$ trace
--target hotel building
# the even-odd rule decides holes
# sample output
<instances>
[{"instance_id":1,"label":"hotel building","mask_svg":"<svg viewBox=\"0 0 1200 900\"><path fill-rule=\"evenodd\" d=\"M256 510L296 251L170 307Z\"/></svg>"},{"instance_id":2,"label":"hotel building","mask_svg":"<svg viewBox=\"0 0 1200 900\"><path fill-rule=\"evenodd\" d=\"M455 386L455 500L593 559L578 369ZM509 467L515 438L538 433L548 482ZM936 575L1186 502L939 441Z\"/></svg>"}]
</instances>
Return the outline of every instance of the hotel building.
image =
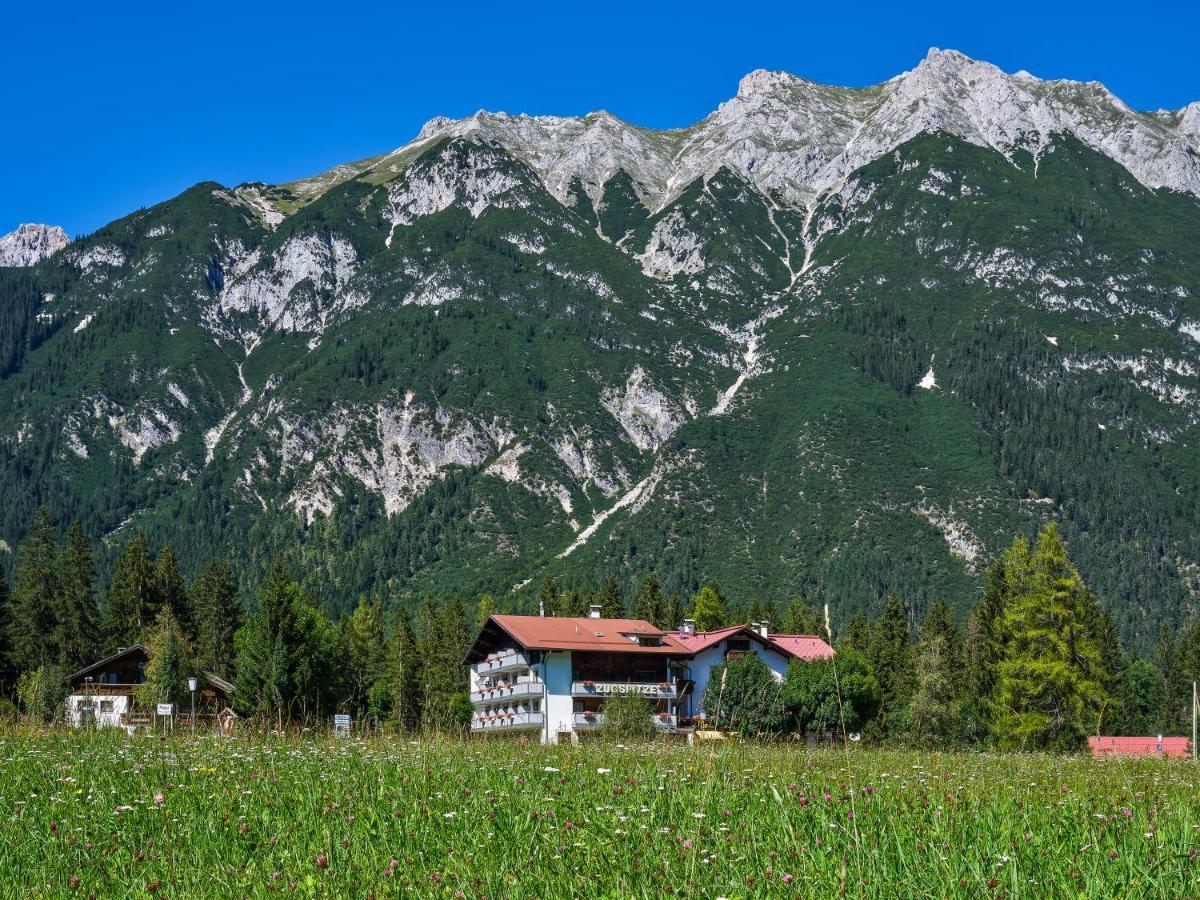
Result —
<instances>
[{"instance_id":1,"label":"hotel building","mask_svg":"<svg viewBox=\"0 0 1200 900\"><path fill-rule=\"evenodd\" d=\"M635 694L647 698L654 726L668 733L687 729L682 723L704 718L702 699L712 668L741 655L757 654L780 681L791 659L817 660L831 658L834 650L816 636L770 634L767 622L699 633L689 619L675 632L663 632L644 620L602 618L594 605L588 618L494 615L483 625L467 656L474 713L471 730L474 734L537 733L544 743L572 740L604 723L605 699L615 695Z\"/></svg>"}]
</instances>

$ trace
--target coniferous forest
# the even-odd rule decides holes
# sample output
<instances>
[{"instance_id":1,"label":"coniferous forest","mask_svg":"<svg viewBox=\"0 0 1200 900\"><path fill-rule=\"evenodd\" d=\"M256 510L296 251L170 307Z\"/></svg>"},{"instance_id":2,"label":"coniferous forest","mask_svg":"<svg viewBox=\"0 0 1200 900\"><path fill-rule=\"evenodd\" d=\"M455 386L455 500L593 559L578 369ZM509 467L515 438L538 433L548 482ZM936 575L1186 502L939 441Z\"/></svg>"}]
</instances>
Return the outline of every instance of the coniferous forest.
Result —
<instances>
[{"instance_id":1,"label":"coniferous forest","mask_svg":"<svg viewBox=\"0 0 1200 900\"><path fill-rule=\"evenodd\" d=\"M928 747L1075 750L1092 734L1178 733L1190 723L1192 681L1200 680L1200 621L1176 631L1165 626L1151 654L1124 647L1115 626L1071 558L1053 523L1031 539L1021 535L988 565L983 589L964 618L939 599L920 610L898 593L890 593L878 616L857 615L833 635L827 614L803 599L731 596L711 581L690 597L666 592L655 572L631 586L609 577L589 589L561 588L552 575L540 582L535 603L550 616L584 616L594 603L605 617L635 616L668 631L690 616L701 632L766 620L776 632L828 636L838 651L834 662L793 662L780 685L755 655L726 663L721 704L706 697L717 726L757 736L858 731L870 742ZM102 587L91 543L77 521L64 528L39 509L17 549L11 583L1 580L0 690L9 709L51 722L61 705L69 672L135 643L148 647L146 698L180 700L187 674L210 671L236 683L235 706L241 714L275 726L314 724L335 712L400 731L455 731L471 718L464 656L476 629L493 612L526 612L488 594L472 598L427 596L412 610L385 597L362 597L351 611L333 620L278 559L249 595L239 591L228 560L210 560L189 583L181 575L171 543L153 547L142 531L125 543Z\"/></svg>"}]
</instances>

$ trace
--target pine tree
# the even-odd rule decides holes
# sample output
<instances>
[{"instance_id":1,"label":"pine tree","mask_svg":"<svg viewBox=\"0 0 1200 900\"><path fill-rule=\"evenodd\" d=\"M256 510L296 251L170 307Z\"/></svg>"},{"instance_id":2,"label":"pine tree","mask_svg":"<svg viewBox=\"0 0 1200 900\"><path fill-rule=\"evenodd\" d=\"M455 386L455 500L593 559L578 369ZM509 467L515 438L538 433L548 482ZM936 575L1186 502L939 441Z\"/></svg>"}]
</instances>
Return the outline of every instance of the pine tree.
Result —
<instances>
[{"instance_id":1,"label":"pine tree","mask_svg":"<svg viewBox=\"0 0 1200 900\"><path fill-rule=\"evenodd\" d=\"M972 611L966 623L964 646L963 726L967 736L980 741L987 735L991 718L999 664L1004 652L1003 624L1005 612L1011 598L1028 590L1032 574L1029 541L1019 536L992 564L986 573L984 589L979 602Z\"/></svg>"},{"instance_id":2,"label":"pine tree","mask_svg":"<svg viewBox=\"0 0 1200 900\"><path fill-rule=\"evenodd\" d=\"M422 721L425 727L437 731L449 730L453 722L451 711L451 701L454 696L465 692L468 684L466 670L462 663L471 639L468 624L460 602L454 599L446 600L439 609L429 600L422 607L419 651L422 683L421 700Z\"/></svg>"},{"instance_id":3,"label":"pine tree","mask_svg":"<svg viewBox=\"0 0 1200 900\"><path fill-rule=\"evenodd\" d=\"M186 679L196 674L189 644L182 628L169 607L163 606L154 625L147 633L146 644L148 658L145 670L145 680L138 690L138 699L143 708L150 708L159 703L170 703L182 705L189 696Z\"/></svg>"},{"instance_id":4,"label":"pine tree","mask_svg":"<svg viewBox=\"0 0 1200 900\"><path fill-rule=\"evenodd\" d=\"M901 733L905 724L905 716L913 688L913 654L905 604L898 594L892 592L886 599L883 612L872 630L867 659L880 686L881 700L877 717L871 725L876 737L883 738L893 737Z\"/></svg>"},{"instance_id":5,"label":"pine tree","mask_svg":"<svg viewBox=\"0 0 1200 900\"><path fill-rule=\"evenodd\" d=\"M1053 523L1042 529L1032 560L1032 575L1029 586L1009 598L1003 619L1004 655L999 665L992 729L1002 748L1071 750L1077 748L1097 724L1105 701L1103 661L1089 628L1087 592L1078 573L1071 564Z\"/></svg>"},{"instance_id":6,"label":"pine tree","mask_svg":"<svg viewBox=\"0 0 1200 900\"><path fill-rule=\"evenodd\" d=\"M553 576L545 576L540 586L538 596L538 613L547 616L558 616L564 614L559 612L561 605L560 596L556 581Z\"/></svg>"},{"instance_id":7,"label":"pine tree","mask_svg":"<svg viewBox=\"0 0 1200 900\"><path fill-rule=\"evenodd\" d=\"M625 614L624 598L616 579L610 575L605 581L601 588L592 598L592 604L599 606L601 618L622 618Z\"/></svg>"},{"instance_id":8,"label":"pine tree","mask_svg":"<svg viewBox=\"0 0 1200 900\"><path fill-rule=\"evenodd\" d=\"M365 716L368 712L376 685L385 678L387 665L387 650L384 638L383 609L378 601L361 598L354 612L341 622L342 664L345 693L343 707L357 717Z\"/></svg>"},{"instance_id":9,"label":"pine tree","mask_svg":"<svg viewBox=\"0 0 1200 900\"><path fill-rule=\"evenodd\" d=\"M666 620L667 606L660 582L655 572L651 571L644 577L635 602L633 617L637 619L648 621L660 629L666 629L674 626Z\"/></svg>"},{"instance_id":10,"label":"pine tree","mask_svg":"<svg viewBox=\"0 0 1200 900\"><path fill-rule=\"evenodd\" d=\"M907 719L909 734L923 745L945 745L955 740L960 728L961 652L957 630L948 604L940 600L932 604L923 622L915 651L915 681L913 694L908 704Z\"/></svg>"},{"instance_id":11,"label":"pine tree","mask_svg":"<svg viewBox=\"0 0 1200 900\"><path fill-rule=\"evenodd\" d=\"M195 636L194 617L191 602L178 567L172 544L167 543L158 554L155 569L155 600L159 607L169 608L186 636Z\"/></svg>"},{"instance_id":12,"label":"pine tree","mask_svg":"<svg viewBox=\"0 0 1200 900\"><path fill-rule=\"evenodd\" d=\"M281 562L275 559L260 590L258 607L236 634L236 701L240 710L265 717L279 726L286 720L306 722L335 705L340 689L337 635L332 624L288 575Z\"/></svg>"},{"instance_id":13,"label":"pine tree","mask_svg":"<svg viewBox=\"0 0 1200 900\"><path fill-rule=\"evenodd\" d=\"M131 646L140 642L146 629L154 622L158 607L156 572L149 552L147 539L144 531L139 530L117 559L107 595L107 619L106 636L110 651L122 646Z\"/></svg>"},{"instance_id":14,"label":"pine tree","mask_svg":"<svg viewBox=\"0 0 1200 900\"><path fill-rule=\"evenodd\" d=\"M403 611L397 611L393 637L389 647L389 677L391 684L391 708L393 719L407 732L415 731L421 723L421 690L422 686L421 663L416 639L407 616Z\"/></svg>"},{"instance_id":15,"label":"pine tree","mask_svg":"<svg viewBox=\"0 0 1200 900\"><path fill-rule=\"evenodd\" d=\"M838 644L838 649L847 648L852 649L859 653L865 658L869 658L871 643L872 630L870 624L862 612L858 611L851 616L845 632Z\"/></svg>"},{"instance_id":16,"label":"pine tree","mask_svg":"<svg viewBox=\"0 0 1200 900\"><path fill-rule=\"evenodd\" d=\"M665 630L671 630L678 629L687 615L686 606L682 596L677 592L672 592L664 602L664 610L661 627Z\"/></svg>"},{"instance_id":17,"label":"pine tree","mask_svg":"<svg viewBox=\"0 0 1200 900\"><path fill-rule=\"evenodd\" d=\"M234 637L241 624L242 613L237 598L237 586L228 563L223 560L206 565L192 586L189 595L192 599L196 628L195 654L198 670L224 676L232 675L235 661Z\"/></svg>"},{"instance_id":18,"label":"pine tree","mask_svg":"<svg viewBox=\"0 0 1200 900\"><path fill-rule=\"evenodd\" d=\"M16 680L19 673L12 664L12 612L10 594L3 572L0 572L0 697L7 697L15 686Z\"/></svg>"},{"instance_id":19,"label":"pine tree","mask_svg":"<svg viewBox=\"0 0 1200 900\"><path fill-rule=\"evenodd\" d=\"M28 533L17 547L14 584L12 591L12 660L18 671L31 671L44 666L57 664L61 654L56 639L58 632L58 606L61 587L61 579L58 535L44 507L35 513Z\"/></svg>"},{"instance_id":20,"label":"pine tree","mask_svg":"<svg viewBox=\"0 0 1200 900\"><path fill-rule=\"evenodd\" d=\"M790 634L816 635L824 633L824 625L818 612L809 608L807 602L801 597L795 597L789 604L780 629L781 633Z\"/></svg>"},{"instance_id":21,"label":"pine tree","mask_svg":"<svg viewBox=\"0 0 1200 900\"><path fill-rule=\"evenodd\" d=\"M588 612L583 595L577 587L573 587L559 594L557 611L552 614L557 616L576 617L586 616Z\"/></svg>"},{"instance_id":22,"label":"pine tree","mask_svg":"<svg viewBox=\"0 0 1200 900\"><path fill-rule=\"evenodd\" d=\"M76 520L69 528L60 563L61 580L56 641L59 652L58 664L69 673L96 660L99 650L97 641L99 616L94 587L95 577L92 549L84 533L80 522Z\"/></svg>"},{"instance_id":23,"label":"pine tree","mask_svg":"<svg viewBox=\"0 0 1200 900\"><path fill-rule=\"evenodd\" d=\"M1164 702L1164 728L1171 730L1182 727L1187 723L1183 714L1190 706L1191 696L1190 685L1184 686L1178 664L1177 644L1174 629L1165 621L1160 627L1159 635L1155 648L1153 662L1163 676L1165 693Z\"/></svg>"},{"instance_id":24,"label":"pine tree","mask_svg":"<svg viewBox=\"0 0 1200 900\"><path fill-rule=\"evenodd\" d=\"M480 597L477 605L475 619L475 630L477 631L483 627L490 617L498 612L497 605L494 597L489 593L484 593Z\"/></svg>"},{"instance_id":25,"label":"pine tree","mask_svg":"<svg viewBox=\"0 0 1200 900\"><path fill-rule=\"evenodd\" d=\"M727 627L728 622L727 603L718 586L715 582L710 582L702 587L693 599L692 617L695 621L697 631L703 632L717 630Z\"/></svg>"},{"instance_id":26,"label":"pine tree","mask_svg":"<svg viewBox=\"0 0 1200 900\"><path fill-rule=\"evenodd\" d=\"M1134 735L1149 735L1169 732L1166 682L1160 670L1152 663L1142 660L1133 660L1122 673L1121 684L1117 687L1121 694L1119 717L1114 716L1106 733Z\"/></svg>"}]
</instances>

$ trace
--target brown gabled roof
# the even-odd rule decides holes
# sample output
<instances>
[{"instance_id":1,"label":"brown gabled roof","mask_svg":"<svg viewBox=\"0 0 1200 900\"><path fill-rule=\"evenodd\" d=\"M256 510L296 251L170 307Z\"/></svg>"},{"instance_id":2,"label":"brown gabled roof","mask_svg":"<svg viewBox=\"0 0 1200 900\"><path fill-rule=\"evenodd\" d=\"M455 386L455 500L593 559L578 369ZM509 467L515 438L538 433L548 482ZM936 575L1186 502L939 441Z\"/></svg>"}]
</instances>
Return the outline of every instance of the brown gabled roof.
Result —
<instances>
[{"instance_id":1,"label":"brown gabled roof","mask_svg":"<svg viewBox=\"0 0 1200 900\"><path fill-rule=\"evenodd\" d=\"M143 644L136 644L129 647L121 649L107 657L87 666L68 676L68 682L73 681L78 678L86 676L90 672L107 665L125 656L137 652L144 654L148 652Z\"/></svg>"},{"instance_id":2,"label":"brown gabled roof","mask_svg":"<svg viewBox=\"0 0 1200 900\"><path fill-rule=\"evenodd\" d=\"M485 624L467 656L468 661L485 652L489 630L498 629L527 650L571 650L689 656L690 652L679 644L674 635L662 631L645 620L606 618L494 615ZM656 637L662 639L662 646L642 646L634 642L633 637Z\"/></svg>"}]
</instances>

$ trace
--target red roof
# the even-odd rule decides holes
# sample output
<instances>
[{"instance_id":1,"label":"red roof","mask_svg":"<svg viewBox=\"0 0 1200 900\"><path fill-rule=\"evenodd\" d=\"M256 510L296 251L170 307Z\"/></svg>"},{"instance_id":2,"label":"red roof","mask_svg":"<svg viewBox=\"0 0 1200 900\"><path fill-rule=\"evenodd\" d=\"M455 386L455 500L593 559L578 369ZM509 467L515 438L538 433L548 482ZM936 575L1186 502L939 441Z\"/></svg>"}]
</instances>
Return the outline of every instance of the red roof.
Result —
<instances>
[{"instance_id":1,"label":"red roof","mask_svg":"<svg viewBox=\"0 0 1200 900\"><path fill-rule=\"evenodd\" d=\"M1189 740L1185 737L1162 737L1160 750L1158 736L1089 736L1089 744L1092 754L1097 757L1112 755L1127 756L1149 756L1160 755L1172 757L1187 757L1189 753Z\"/></svg>"},{"instance_id":2,"label":"red roof","mask_svg":"<svg viewBox=\"0 0 1200 900\"><path fill-rule=\"evenodd\" d=\"M491 619L527 650L584 650L677 655L691 655L689 651L676 642L674 634L666 634L645 620L604 618L496 615ZM661 638L663 643L658 646L643 646L633 641L634 637Z\"/></svg>"},{"instance_id":3,"label":"red roof","mask_svg":"<svg viewBox=\"0 0 1200 900\"><path fill-rule=\"evenodd\" d=\"M815 661L833 658L835 651L826 641L816 635L800 635L770 634L769 640L796 658L807 661Z\"/></svg>"},{"instance_id":4,"label":"red roof","mask_svg":"<svg viewBox=\"0 0 1200 900\"><path fill-rule=\"evenodd\" d=\"M674 634L673 637L693 655L697 654L717 644L726 639L743 633L765 645L770 646L787 656L807 661L813 661L833 658L834 649L818 636L805 635L771 634L765 638L751 626L739 625L728 628L706 632L698 632L692 635Z\"/></svg>"}]
</instances>

